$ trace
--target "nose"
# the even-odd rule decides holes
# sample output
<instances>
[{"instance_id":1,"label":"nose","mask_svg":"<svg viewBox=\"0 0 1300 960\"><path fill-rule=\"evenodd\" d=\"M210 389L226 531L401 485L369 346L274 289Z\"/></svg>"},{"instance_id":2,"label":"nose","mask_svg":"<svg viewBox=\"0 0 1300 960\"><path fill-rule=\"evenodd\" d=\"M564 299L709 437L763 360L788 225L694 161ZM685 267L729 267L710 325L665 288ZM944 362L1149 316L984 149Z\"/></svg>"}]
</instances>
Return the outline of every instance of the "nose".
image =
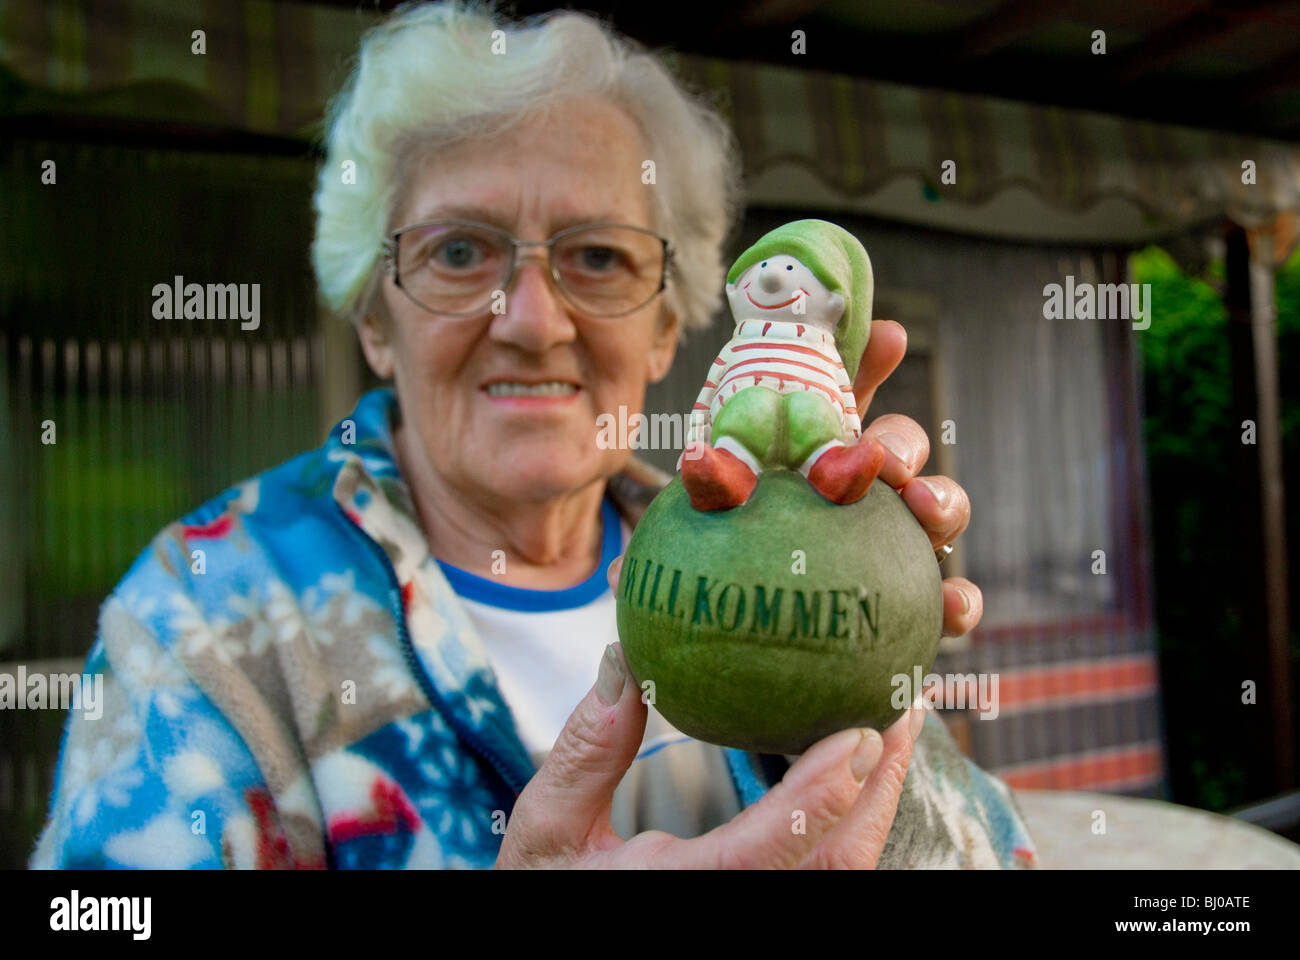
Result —
<instances>
[{"instance_id":1,"label":"nose","mask_svg":"<svg viewBox=\"0 0 1300 960\"><path fill-rule=\"evenodd\" d=\"M574 339L575 330L564 301L554 286L545 256L520 257L511 285L505 292L505 310L492 324L490 336L497 341L510 343L531 353L543 353L552 346Z\"/></svg>"},{"instance_id":2,"label":"nose","mask_svg":"<svg viewBox=\"0 0 1300 960\"><path fill-rule=\"evenodd\" d=\"M760 276L759 280L761 288L768 293L774 293L780 290L781 286L781 278L778 271L774 269L764 269L760 268Z\"/></svg>"}]
</instances>

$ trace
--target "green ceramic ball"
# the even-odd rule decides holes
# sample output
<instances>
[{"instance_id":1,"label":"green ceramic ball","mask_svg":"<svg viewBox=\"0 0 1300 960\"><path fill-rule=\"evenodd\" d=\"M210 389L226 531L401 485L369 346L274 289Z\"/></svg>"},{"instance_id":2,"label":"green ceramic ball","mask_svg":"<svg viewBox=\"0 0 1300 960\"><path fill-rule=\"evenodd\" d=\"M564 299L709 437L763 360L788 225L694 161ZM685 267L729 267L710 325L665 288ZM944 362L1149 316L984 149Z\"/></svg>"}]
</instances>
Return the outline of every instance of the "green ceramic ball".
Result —
<instances>
[{"instance_id":1,"label":"green ceramic ball","mask_svg":"<svg viewBox=\"0 0 1300 960\"><path fill-rule=\"evenodd\" d=\"M879 479L858 502L840 506L825 499L797 472L780 469L764 471L747 504L727 511L695 511L678 475L655 499L637 525L624 556L617 592L617 623L625 658L640 688L653 695L654 707L676 728L698 740L760 753L799 754L826 736L857 725L885 729L903 713L895 677L929 673L942 632L942 578L927 536L898 493Z\"/></svg>"}]
</instances>

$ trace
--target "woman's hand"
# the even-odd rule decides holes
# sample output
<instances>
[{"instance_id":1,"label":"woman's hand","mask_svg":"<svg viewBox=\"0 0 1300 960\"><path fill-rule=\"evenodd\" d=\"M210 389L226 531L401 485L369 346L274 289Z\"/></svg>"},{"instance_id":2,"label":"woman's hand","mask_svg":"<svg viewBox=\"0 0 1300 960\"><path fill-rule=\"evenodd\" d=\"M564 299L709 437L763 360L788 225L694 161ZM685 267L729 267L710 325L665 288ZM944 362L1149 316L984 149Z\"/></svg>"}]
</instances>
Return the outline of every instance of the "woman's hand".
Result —
<instances>
[{"instance_id":1,"label":"woman's hand","mask_svg":"<svg viewBox=\"0 0 1300 960\"><path fill-rule=\"evenodd\" d=\"M916 705L882 735L874 731L846 730L821 740L806 751L767 794L730 821L698 838L682 839L661 831L645 831L623 842L609 822L613 794L641 746L648 710L625 664L619 643L607 649L598 681L569 719L546 761L521 794L509 819L496 868L874 868L893 821L916 734L926 711ZM618 563L609 574L616 583Z\"/></svg>"},{"instance_id":2,"label":"woman's hand","mask_svg":"<svg viewBox=\"0 0 1300 960\"><path fill-rule=\"evenodd\" d=\"M681 839L660 831L647 831L623 842L608 820L614 793L641 745L647 712L616 643L602 662L600 679L570 718L543 767L522 792L509 821L496 867L687 868L874 867L889 835L915 739L924 723L925 709L917 704L881 736L875 731L846 730L818 742L801 755L779 784L730 822L696 839ZM898 490L937 548L956 539L970 523L970 502L961 486L945 476L916 476L931 452L928 438L916 420L888 413L865 426L863 439L879 439L889 453L879 477ZM876 320L854 384L858 410L865 414L879 385L897 368L906 351L906 332L899 323ZM962 635L975 627L982 615L982 594L971 581L956 577L944 579L944 635ZM616 584L621 560L610 566L611 585ZM806 829L801 834L793 828L801 819Z\"/></svg>"},{"instance_id":3,"label":"woman's hand","mask_svg":"<svg viewBox=\"0 0 1300 960\"><path fill-rule=\"evenodd\" d=\"M930 454L929 439L916 420L897 414L884 414L863 429L863 440L878 439L890 454L878 476L896 489L926 531L935 549L954 540L968 527L971 511L970 501L963 488L952 479L941 476L916 476ZM893 321L875 320L855 379L854 388L859 413L865 414L878 387L899 365L908 347L905 328ZM972 630L981 618L983 609L982 594L975 584L963 577L943 579L944 612L943 631L944 636L959 636Z\"/></svg>"}]
</instances>

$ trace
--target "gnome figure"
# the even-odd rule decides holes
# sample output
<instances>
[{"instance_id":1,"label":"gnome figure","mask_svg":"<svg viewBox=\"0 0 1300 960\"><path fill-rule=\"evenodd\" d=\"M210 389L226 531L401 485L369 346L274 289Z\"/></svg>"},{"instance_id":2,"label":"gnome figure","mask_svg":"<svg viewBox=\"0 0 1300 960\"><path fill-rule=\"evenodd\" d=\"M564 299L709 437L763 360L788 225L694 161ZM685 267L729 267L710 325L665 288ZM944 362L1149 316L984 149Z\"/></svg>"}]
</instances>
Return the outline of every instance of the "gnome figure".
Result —
<instances>
[{"instance_id":1,"label":"gnome figure","mask_svg":"<svg viewBox=\"0 0 1300 960\"><path fill-rule=\"evenodd\" d=\"M733 337L719 353L692 411L686 448L679 462L683 483L696 510L723 510L746 503L762 470L780 466L798 470L827 499L844 505L864 497L883 464L886 452L878 442L860 443L861 427L852 384L869 336L873 289L871 262L858 239L828 221L809 219L788 223L768 233L740 256L728 273L726 291L736 325Z\"/></svg>"}]
</instances>

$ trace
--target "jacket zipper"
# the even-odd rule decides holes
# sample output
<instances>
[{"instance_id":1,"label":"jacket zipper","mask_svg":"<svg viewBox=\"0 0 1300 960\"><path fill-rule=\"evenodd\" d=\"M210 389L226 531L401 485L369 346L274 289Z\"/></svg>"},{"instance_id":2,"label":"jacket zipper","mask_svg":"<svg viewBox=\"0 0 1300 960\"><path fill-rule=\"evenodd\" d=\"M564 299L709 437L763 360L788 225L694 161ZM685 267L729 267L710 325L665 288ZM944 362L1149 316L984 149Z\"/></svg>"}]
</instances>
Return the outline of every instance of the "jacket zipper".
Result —
<instances>
[{"instance_id":1,"label":"jacket zipper","mask_svg":"<svg viewBox=\"0 0 1300 960\"><path fill-rule=\"evenodd\" d=\"M517 797L525 784L519 781L510 768L497 753L478 739L473 732L458 722L454 713L433 685L413 648L406 621L399 580L386 552L363 530L359 530L348 516L342 505L335 501L335 505L347 528L365 541L380 561L388 577L390 588L389 601L397 627L402 650L407 664L427 698L440 712L465 744L491 765Z\"/></svg>"}]
</instances>

